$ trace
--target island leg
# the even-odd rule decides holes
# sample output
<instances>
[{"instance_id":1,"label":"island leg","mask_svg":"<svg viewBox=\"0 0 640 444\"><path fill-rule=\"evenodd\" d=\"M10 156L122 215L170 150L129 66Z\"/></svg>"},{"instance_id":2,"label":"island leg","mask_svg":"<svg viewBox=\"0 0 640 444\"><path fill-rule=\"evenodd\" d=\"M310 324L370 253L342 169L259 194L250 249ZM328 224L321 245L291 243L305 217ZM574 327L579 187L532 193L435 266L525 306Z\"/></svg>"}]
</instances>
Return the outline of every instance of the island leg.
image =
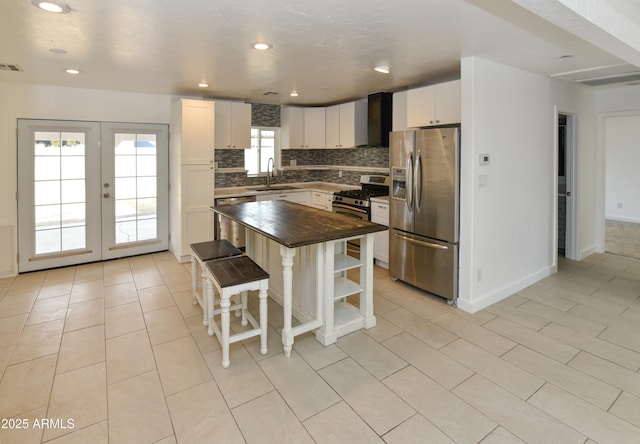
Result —
<instances>
[{"instance_id":1,"label":"island leg","mask_svg":"<svg viewBox=\"0 0 640 444\"><path fill-rule=\"evenodd\" d=\"M360 296L360 311L363 318L363 328L368 329L376 326L376 319L374 315L373 298L373 266L374 262L373 257L374 234L368 234L361 238L360 249L360 254L363 265L360 270L360 284L363 290Z\"/></svg>"},{"instance_id":2,"label":"island leg","mask_svg":"<svg viewBox=\"0 0 640 444\"><path fill-rule=\"evenodd\" d=\"M293 259L295 255L295 249L289 248L284 246L280 246L280 253L282 258L283 276L283 284L284 326L282 332L282 339L284 352L286 357L290 357L294 340L294 337L292 329L292 298L293 276L292 265L293 267Z\"/></svg>"}]
</instances>

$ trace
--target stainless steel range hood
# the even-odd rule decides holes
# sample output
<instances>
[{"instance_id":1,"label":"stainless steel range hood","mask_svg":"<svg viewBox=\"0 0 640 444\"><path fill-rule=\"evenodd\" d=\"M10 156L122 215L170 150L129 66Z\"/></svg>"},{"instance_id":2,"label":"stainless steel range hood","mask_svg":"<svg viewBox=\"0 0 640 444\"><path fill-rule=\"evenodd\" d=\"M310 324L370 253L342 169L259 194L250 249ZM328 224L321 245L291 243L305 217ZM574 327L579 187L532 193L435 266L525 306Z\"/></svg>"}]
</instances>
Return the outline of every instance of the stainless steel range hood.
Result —
<instances>
[{"instance_id":1,"label":"stainless steel range hood","mask_svg":"<svg viewBox=\"0 0 640 444\"><path fill-rule=\"evenodd\" d=\"M389 132L392 131L392 103L393 97L392 93L384 92L379 92L368 96L368 142L367 146L378 147L389 147Z\"/></svg>"}]
</instances>

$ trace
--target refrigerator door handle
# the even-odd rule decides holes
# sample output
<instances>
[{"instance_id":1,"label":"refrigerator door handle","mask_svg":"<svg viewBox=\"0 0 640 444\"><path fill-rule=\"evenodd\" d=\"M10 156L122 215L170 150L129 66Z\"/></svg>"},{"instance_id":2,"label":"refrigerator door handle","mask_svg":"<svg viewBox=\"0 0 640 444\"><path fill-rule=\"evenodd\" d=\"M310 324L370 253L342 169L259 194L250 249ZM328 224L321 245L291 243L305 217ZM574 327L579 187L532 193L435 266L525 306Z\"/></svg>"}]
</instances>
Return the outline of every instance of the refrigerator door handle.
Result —
<instances>
[{"instance_id":1,"label":"refrigerator door handle","mask_svg":"<svg viewBox=\"0 0 640 444\"><path fill-rule=\"evenodd\" d=\"M407 197L406 202L408 211L412 211L414 204L413 205L414 197L414 187L412 171L413 171L414 165L413 153L409 153L407 158L406 173L406 189Z\"/></svg>"},{"instance_id":2,"label":"refrigerator door handle","mask_svg":"<svg viewBox=\"0 0 640 444\"><path fill-rule=\"evenodd\" d=\"M423 176L422 165L422 156L421 151L418 151L415 163L414 181L415 193L415 207L417 212L421 211L422 203Z\"/></svg>"},{"instance_id":3,"label":"refrigerator door handle","mask_svg":"<svg viewBox=\"0 0 640 444\"><path fill-rule=\"evenodd\" d=\"M432 243L419 240L406 236L396 233L394 233L394 236L412 243L431 248L439 249L444 250L448 250L449 248L448 246Z\"/></svg>"}]
</instances>

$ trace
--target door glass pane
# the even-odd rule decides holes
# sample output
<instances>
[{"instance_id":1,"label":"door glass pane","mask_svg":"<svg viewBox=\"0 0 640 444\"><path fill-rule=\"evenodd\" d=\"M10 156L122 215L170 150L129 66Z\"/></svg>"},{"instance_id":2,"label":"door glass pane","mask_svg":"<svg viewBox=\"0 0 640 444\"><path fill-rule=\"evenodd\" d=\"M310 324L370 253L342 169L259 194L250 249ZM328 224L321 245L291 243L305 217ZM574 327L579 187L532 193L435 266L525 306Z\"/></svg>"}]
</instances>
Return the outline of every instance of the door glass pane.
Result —
<instances>
[{"instance_id":1,"label":"door glass pane","mask_svg":"<svg viewBox=\"0 0 640 444\"><path fill-rule=\"evenodd\" d=\"M35 254L41 254L86 248L85 179L85 134L74 132L43 132L34 132L35 139L34 150L34 202Z\"/></svg>"},{"instance_id":2,"label":"door glass pane","mask_svg":"<svg viewBox=\"0 0 640 444\"><path fill-rule=\"evenodd\" d=\"M115 133L115 232L116 244L157 238L157 175L156 134L135 134Z\"/></svg>"}]
</instances>

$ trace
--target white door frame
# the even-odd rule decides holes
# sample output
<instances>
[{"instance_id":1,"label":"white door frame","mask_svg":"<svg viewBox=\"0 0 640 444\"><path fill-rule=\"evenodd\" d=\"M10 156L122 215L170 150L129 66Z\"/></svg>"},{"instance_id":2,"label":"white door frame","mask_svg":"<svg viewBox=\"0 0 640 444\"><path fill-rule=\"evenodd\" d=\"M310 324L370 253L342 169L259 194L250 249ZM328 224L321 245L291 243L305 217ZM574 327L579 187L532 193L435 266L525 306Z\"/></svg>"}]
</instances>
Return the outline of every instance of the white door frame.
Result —
<instances>
[{"instance_id":1,"label":"white door frame","mask_svg":"<svg viewBox=\"0 0 640 444\"><path fill-rule=\"evenodd\" d=\"M596 132L597 136L596 153L596 206L595 210L596 214L595 233L595 251L599 253L604 253L606 238L605 234L606 228L606 157L606 118L640 116L640 111L636 110L630 110L628 111L620 111L614 112L598 113Z\"/></svg>"},{"instance_id":2,"label":"white door frame","mask_svg":"<svg viewBox=\"0 0 640 444\"><path fill-rule=\"evenodd\" d=\"M567 259L578 260L580 259L578 236L579 229L578 224L578 209L579 205L578 184L578 153L576 147L576 137L577 117L575 113L560 110L556 108L554 115L554 148L555 152L554 157L555 161L554 190L554 256L557 257L558 245L557 239L558 235L558 179L557 172L559 163L558 144L558 122L560 114L566 116L566 127L565 166L566 188L567 193L566 204L565 256Z\"/></svg>"}]
</instances>

